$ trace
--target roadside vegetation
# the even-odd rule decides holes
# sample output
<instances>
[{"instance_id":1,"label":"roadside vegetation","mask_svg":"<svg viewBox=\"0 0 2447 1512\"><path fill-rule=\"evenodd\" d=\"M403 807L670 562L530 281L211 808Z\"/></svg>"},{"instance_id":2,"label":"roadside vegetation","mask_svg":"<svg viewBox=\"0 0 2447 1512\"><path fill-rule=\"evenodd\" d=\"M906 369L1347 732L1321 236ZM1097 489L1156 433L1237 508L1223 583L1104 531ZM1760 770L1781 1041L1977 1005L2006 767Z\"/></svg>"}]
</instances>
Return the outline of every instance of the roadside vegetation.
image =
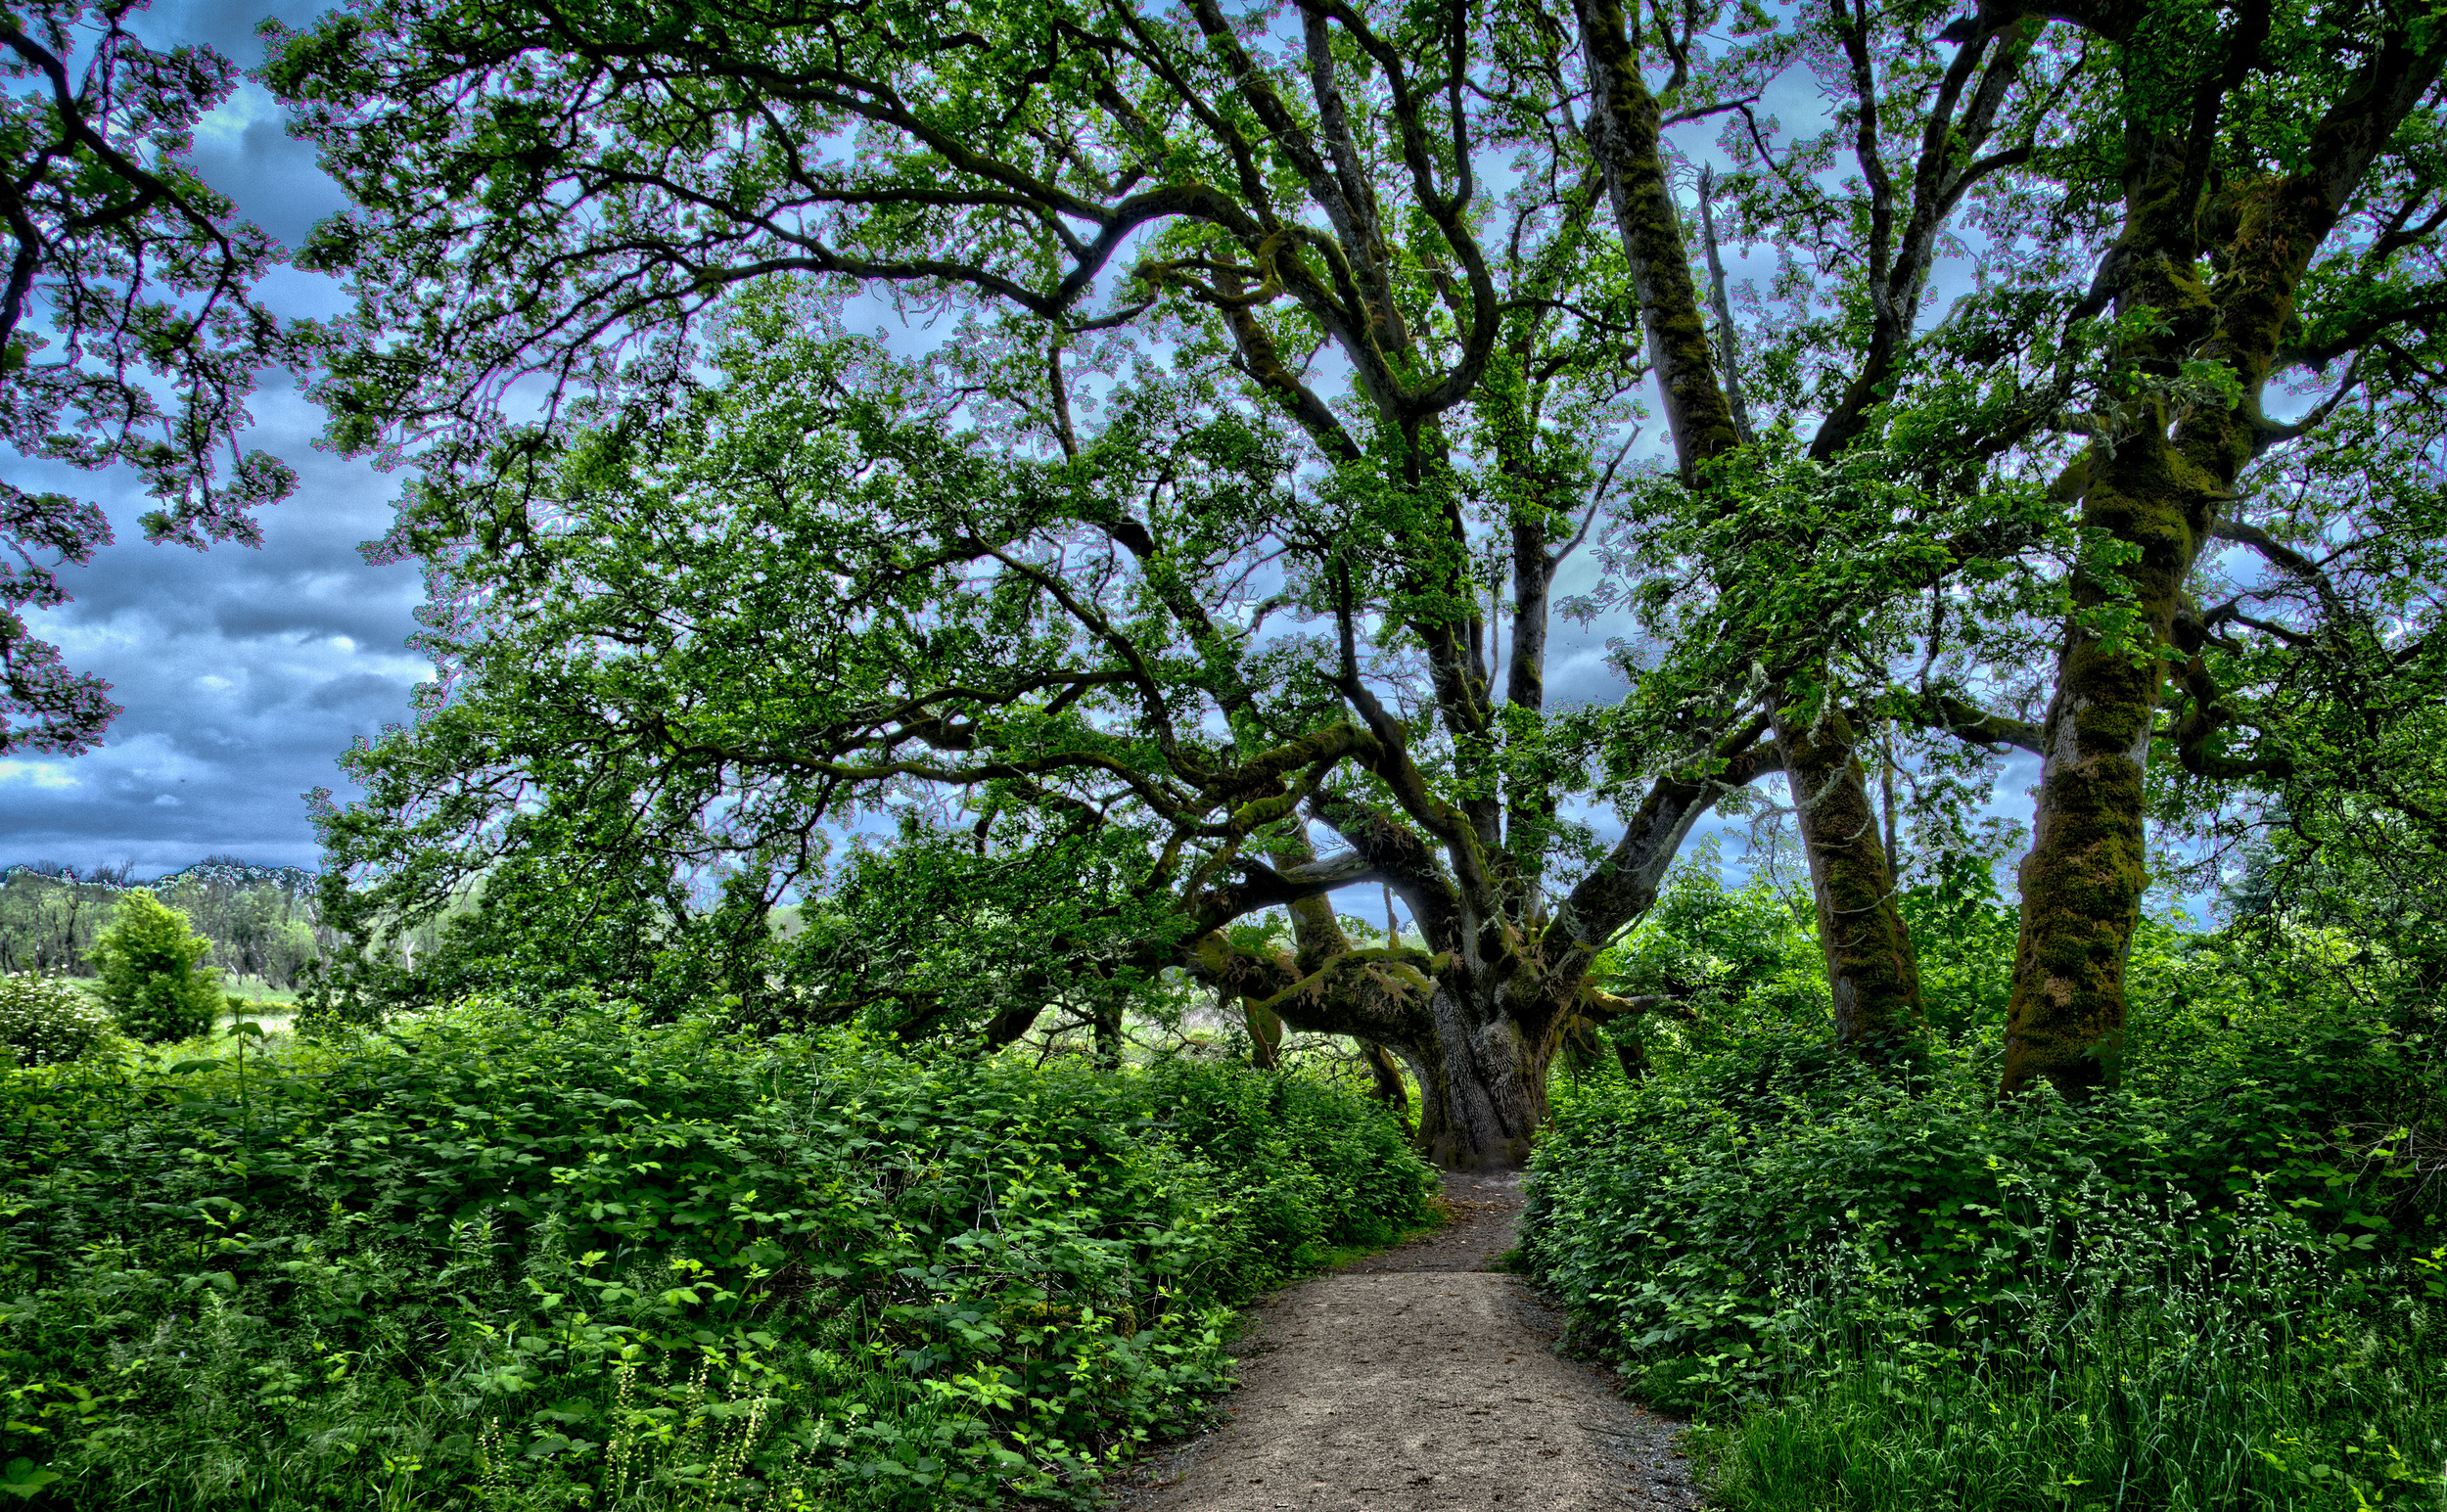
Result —
<instances>
[{"instance_id":1,"label":"roadside vegetation","mask_svg":"<svg viewBox=\"0 0 2447 1512\"><path fill-rule=\"evenodd\" d=\"M1994 1092L2015 918L1975 872L1904 900L1925 962L1946 967L1923 1051L1905 1067L1869 1067L1832 1051L1808 920L1765 882L1730 889L1687 871L1621 956L1641 986L1683 991L1688 1015L1645 1042L1643 1077L1601 1064L1565 1104L1538 1157L1524 1260L1572 1309L1579 1343L1616 1360L1635 1396L1698 1418L1690 1443L1717 1503L1734 1509L2442 1507L2447 1491L2447 1075L2434 984L2407 934L2388 941L2270 912L2204 934L2184 921L2145 924L2132 962L2136 1008L2123 1084L2076 1106L2048 1091L2002 1102Z\"/></svg>"},{"instance_id":2,"label":"roadside vegetation","mask_svg":"<svg viewBox=\"0 0 2447 1512\"><path fill-rule=\"evenodd\" d=\"M14 1492L38 1507L925 1508L1026 1495L1077 1502L1147 1435L1192 1422L1224 1385L1232 1305L1351 1246L1384 1242L1427 1220L1430 1175L1378 1106L1303 1077L1181 1060L1101 1071L1079 1059L919 1054L849 1033L741 1037L706 1022L652 1026L614 1005L575 1005L553 1020L472 1001L401 1020L385 1033L160 1059L106 1055L0 1075L0 1354L11 1409L0 1453Z\"/></svg>"}]
</instances>

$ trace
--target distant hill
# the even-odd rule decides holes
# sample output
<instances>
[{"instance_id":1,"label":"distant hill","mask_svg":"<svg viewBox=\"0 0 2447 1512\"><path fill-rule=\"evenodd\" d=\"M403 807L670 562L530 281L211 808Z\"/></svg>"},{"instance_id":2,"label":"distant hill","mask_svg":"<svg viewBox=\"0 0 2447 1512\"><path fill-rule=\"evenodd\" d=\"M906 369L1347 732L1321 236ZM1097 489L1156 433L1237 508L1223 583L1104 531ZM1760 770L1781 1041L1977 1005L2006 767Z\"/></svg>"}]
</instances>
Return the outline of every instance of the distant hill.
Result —
<instances>
[{"instance_id":1,"label":"distant hill","mask_svg":"<svg viewBox=\"0 0 2447 1512\"><path fill-rule=\"evenodd\" d=\"M301 867L265 865L226 855L212 856L152 879L139 879L126 866L82 868L52 861L19 862L0 867L0 886L21 873L50 881L122 890L140 886L166 893L185 881L245 889L265 886L296 894L313 888L320 874Z\"/></svg>"}]
</instances>

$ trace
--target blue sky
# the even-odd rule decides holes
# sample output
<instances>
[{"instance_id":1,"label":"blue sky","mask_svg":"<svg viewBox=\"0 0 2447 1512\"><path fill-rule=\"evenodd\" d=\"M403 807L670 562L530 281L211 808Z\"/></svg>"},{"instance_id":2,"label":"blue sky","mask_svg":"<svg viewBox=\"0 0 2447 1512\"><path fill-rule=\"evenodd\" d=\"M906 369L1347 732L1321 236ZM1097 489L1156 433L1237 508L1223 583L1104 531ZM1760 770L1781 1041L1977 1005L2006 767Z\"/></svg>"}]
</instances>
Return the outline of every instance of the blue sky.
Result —
<instances>
[{"instance_id":1,"label":"blue sky","mask_svg":"<svg viewBox=\"0 0 2447 1512\"><path fill-rule=\"evenodd\" d=\"M84 866L128 863L146 877L220 852L269 864L315 865L318 853L301 794L319 785L346 791L334 760L353 740L407 717L409 692L427 668L404 649L421 590L414 567L369 568L355 547L387 527L395 479L312 448L321 414L279 378L257 396L255 444L285 457L302 477L296 495L262 514L262 549L221 545L208 553L145 543L134 522L147 501L124 473L84 474L10 461L13 480L98 499L110 512L119 542L63 573L75 601L59 612L33 616L37 632L61 645L69 665L102 674L124 709L102 749L74 759L23 756L0 763L0 863L48 859ZM343 198L314 165L312 149L284 135L275 104L250 84L199 132L197 160L207 180L237 199L243 212L292 246ZM322 7L253 0L160 3L138 24L153 41L205 40L250 68L261 55L253 27L268 14L299 23ZM331 282L287 271L270 292L286 313L305 315L339 307Z\"/></svg>"}]
</instances>

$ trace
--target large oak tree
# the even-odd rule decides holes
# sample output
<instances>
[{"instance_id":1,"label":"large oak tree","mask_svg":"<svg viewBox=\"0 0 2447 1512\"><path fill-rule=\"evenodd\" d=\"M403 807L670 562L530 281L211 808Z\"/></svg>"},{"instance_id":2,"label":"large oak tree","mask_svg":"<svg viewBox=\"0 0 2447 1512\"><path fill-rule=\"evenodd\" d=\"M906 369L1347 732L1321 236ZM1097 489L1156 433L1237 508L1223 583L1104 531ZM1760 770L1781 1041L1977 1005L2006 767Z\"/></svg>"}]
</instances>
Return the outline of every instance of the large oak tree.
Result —
<instances>
[{"instance_id":1,"label":"large oak tree","mask_svg":"<svg viewBox=\"0 0 2447 1512\"><path fill-rule=\"evenodd\" d=\"M2194 4L2106 9L1618 7L1031 4L584 8L377 0L277 40L270 74L359 206L320 230L309 259L347 274L360 302L331 352L335 437L422 469L393 544L433 566L441 683L422 723L358 757L369 801L329 823L336 856L401 917L485 875L489 898L570 898L636 940L680 912L691 867L732 867L718 938L762 940L764 907L817 874L822 840L860 810L895 812L900 841L841 870L849 911L810 908L787 992L808 1012L890 1003L910 1024L981 1019L1007 1036L1053 993L1095 995L1176 966L1290 1024L1392 1047L1417 1072L1427 1146L1458 1166L1517 1160L1545 1113L1545 1067L1575 1024L1639 1011L1592 977L1704 813L1767 773L1784 773L1815 891L1839 1037L1864 1054L1910 1053L1918 979L1865 751L2027 748L2045 756L2007 1078L2080 1089L2112 1073L2155 740L2206 782L2278 777L2206 661L2247 626L2186 596L2212 536L2240 540L2244 471L2322 433L2265 417L2272 377L2342 361L2367 395L2417 383L2432 306L2434 46L2424 20L2380 4L2300 15ZM1551 706L1547 646L1565 607L1626 629L1619 702ZM846 333L855 294L954 323L929 363L900 365ZM1421 943L1355 941L1325 899L1362 882L1401 894ZM1631 406L1652 381L1671 465L1626 464ZM1778 273L1739 303L1726 269L1731 240L1770 242ZM1558 577L1579 551L1602 566L1592 591L1559 605ZM1768 103L1800 87L1823 128L1782 130ZM1674 133L1731 170L1689 178ZM1247 926L1285 909L1287 941Z\"/></svg>"}]
</instances>

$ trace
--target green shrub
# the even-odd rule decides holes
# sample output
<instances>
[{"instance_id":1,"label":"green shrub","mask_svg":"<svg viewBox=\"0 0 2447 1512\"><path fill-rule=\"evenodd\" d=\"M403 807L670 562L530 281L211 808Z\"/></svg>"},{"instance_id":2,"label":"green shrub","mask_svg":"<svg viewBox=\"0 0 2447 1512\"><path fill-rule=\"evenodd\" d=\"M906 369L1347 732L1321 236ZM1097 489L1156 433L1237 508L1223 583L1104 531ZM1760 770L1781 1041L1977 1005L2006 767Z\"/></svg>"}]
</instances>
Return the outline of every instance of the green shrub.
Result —
<instances>
[{"instance_id":1,"label":"green shrub","mask_svg":"<svg viewBox=\"0 0 2447 1512\"><path fill-rule=\"evenodd\" d=\"M1143 1436L1194 1416L1224 1384L1227 1309L1323 1240L1419 1218L1428 1175L1366 1100L1237 1070L1179 1067L1119 1073L940 1053L914 1058L849 1035L753 1041L579 1008L559 1023L475 1006L411 1021L392 1035L162 1072L139 1065L21 1071L0 1079L0 1151L10 1197L0 1237L0 1366L12 1402L0 1453L60 1475L37 1507L815 1507L927 1509L1023 1494L1076 1501ZM1220 1122L1246 1132L1239 1144L1207 1138Z\"/></svg>"},{"instance_id":2,"label":"green shrub","mask_svg":"<svg viewBox=\"0 0 2447 1512\"><path fill-rule=\"evenodd\" d=\"M2055 1296L2008 1316L1979 1352L1935 1358L1907 1330L1875 1324L1862 1298L1827 1298L1819 1317L1828 1334L1796 1352L1776 1400L1696 1429L1690 1442L1718 1505L1738 1512L1918 1512L1934 1506L1967 1512L2084 1507L2134 1509L2287 1508L2342 1511L2447 1506L2441 1460L2447 1414L2439 1310L2399 1297L2380 1308L2338 1305L2316 1290L2329 1267L2273 1226L2240 1247L2234 1266L2155 1268L2145 1254L2101 1254L2076 1270L2087 1297Z\"/></svg>"},{"instance_id":3,"label":"green shrub","mask_svg":"<svg viewBox=\"0 0 2447 1512\"><path fill-rule=\"evenodd\" d=\"M77 1060L109 1044L114 1038L112 1018L92 996L69 982L31 975L0 977L0 1046L5 1046L21 1065L46 1065Z\"/></svg>"},{"instance_id":4,"label":"green shrub","mask_svg":"<svg viewBox=\"0 0 2447 1512\"><path fill-rule=\"evenodd\" d=\"M1977 1049L1941 1049L1915 1077L1886 1076L1837 1058L1811 1026L1764 1032L1662 1076L1579 1097L1538 1153L1525 1256L1578 1313L1583 1334L1626 1359L1654 1398L1685 1407L1753 1387L1770 1373L1761 1339L1778 1314L1772 1288L1846 1245L1863 1245L1908 1296L1952 1317L2017 1298L2080 1249L2081 1237L2140 1221L2180 1227L2187 1252L2206 1261L2229 1253L2248 1201L2270 1205L2351 1272L2378 1268L2428 1239L2436 1219L2389 1129L2359 1115L2402 1093L2410 1049L2379 1029L2293 1022L2192 1069L2216 1084L2107 1093L2079 1108L2043 1095L2001 1107L1993 1095L1993 1058Z\"/></svg>"},{"instance_id":5,"label":"green shrub","mask_svg":"<svg viewBox=\"0 0 2447 1512\"><path fill-rule=\"evenodd\" d=\"M208 1032L223 1002L216 972L201 964L211 948L210 941L193 932L187 915L161 903L150 889L138 888L125 893L89 954L101 978L101 996L125 1033L147 1043L176 1042Z\"/></svg>"},{"instance_id":6,"label":"green shrub","mask_svg":"<svg viewBox=\"0 0 2447 1512\"><path fill-rule=\"evenodd\" d=\"M2132 957L2135 1003L2125 1086L2074 1107L2044 1091L2000 1104L1995 1009L2013 940L2005 909L1971 891L1906 899L1932 979L1978 1010L1933 1004L1930 1054L1906 1069L1863 1068L1831 1050L1823 1002L1785 965L1753 971L1692 1025L1665 1037L1646 1079L1603 1078L1570 1098L1536 1157L1523 1249L1529 1267L1569 1305L1578 1341L1615 1359L1636 1393L1698 1415L1713 1496L1743 1512L1946 1507L1972 1509L2447 1506L2447 1262L2437 1169L2447 1079L2430 1021L2382 1012L2385 959L2313 937L2249 944L2147 924Z\"/></svg>"}]
</instances>

